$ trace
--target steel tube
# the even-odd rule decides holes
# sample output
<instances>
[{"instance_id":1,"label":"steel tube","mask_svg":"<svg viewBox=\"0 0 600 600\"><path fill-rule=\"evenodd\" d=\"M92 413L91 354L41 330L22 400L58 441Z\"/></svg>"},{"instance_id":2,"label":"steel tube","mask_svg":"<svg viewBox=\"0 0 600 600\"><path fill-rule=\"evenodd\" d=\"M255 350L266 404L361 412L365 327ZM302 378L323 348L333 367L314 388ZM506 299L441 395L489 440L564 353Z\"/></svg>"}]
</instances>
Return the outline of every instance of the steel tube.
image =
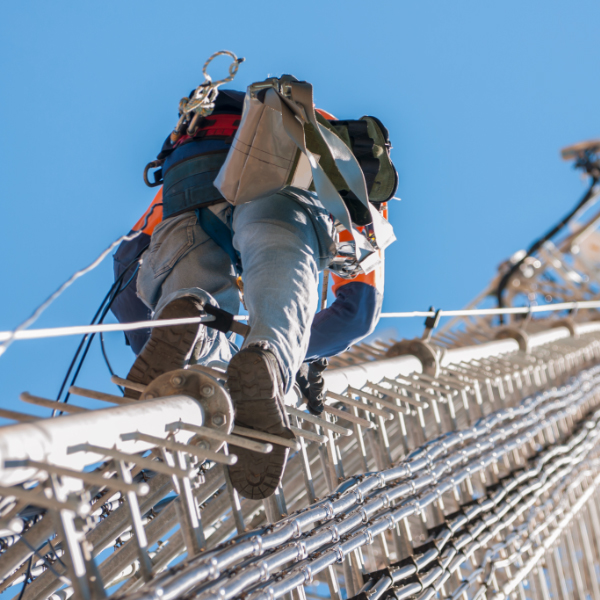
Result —
<instances>
[{"instance_id":1,"label":"steel tube","mask_svg":"<svg viewBox=\"0 0 600 600\"><path fill-rule=\"evenodd\" d=\"M357 365L324 371L327 390L341 394L345 392L349 386L360 389L370 381L377 384L385 377L393 379L399 375L408 375L422 372L421 362L414 356L407 355L398 357L367 362ZM443 351L440 361L442 367L463 362L497 356L519 350L519 343L513 339L503 339L472 346ZM537 333L529 334L529 343L532 348L570 337L570 331L565 327L555 327ZM600 323L586 323L575 326L577 333L582 334L600 331Z\"/></svg>"},{"instance_id":2,"label":"steel tube","mask_svg":"<svg viewBox=\"0 0 600 600\"><path fill-rule=\"evenodd\" d=\"M446 366L450 364L454 364L496 356L519 350L519 345L517 341L513 339L504 339L483 343L478 345L458 348L446 351L440 361L441 366Z\"/></svg>"},{"instance_id":3,"label":"steel tube","mask_svg":"<svg viewBox=\"0 0 600 600\"><path fill-rule=\"evenodd\" d=\"M98 454L94 452L68 453L68 447L86 443L98 446L109 446L124 452L135 453L151 448L153 444L137 441L123 441L120 436L141 429L146 433L164 437L164 424L181 419L201 426L203 421L203 408L197 401L187 396L172 396L139 402L124 406L112 407L49 419L0 427L0 485L5 486L15 485L36 477L44 477L33 468L9 469L4 468L4 460L30 460L49 463L59 466L79 470L98 461ZM178 441L187 442L193 434L181 431L176 434Z\"/></svg>"},{"instance_id":4,"label":"steel tube","mask_svg":"<svg viewBox=\"0 0 600 600\"><path fill-rule=\"evenodd\" d=\"M421 362L415 356L402 356L398 357L390 358L369 362L338 369L326 370L323 375L326 383L326 388L330 391L343 394L349 386L361 389L369 381L377 383L385 377L394 377L400 375L408 375L415 372L419 373L422 372Z\"/></svg>"},{"instance_id":5,"label":"steel tube","mask_svg":"<svg viewBox=\"0 0 600 600\"><path fill-rule=\"evenodd\" d=\"M110 545L114 543L115 538L121 535L130 525L129 511L126 505L121 505L88 534L87 538L93 548L93 555L97 556ZM27 586L23 600L45 599L63 585L49 569ZM165 475L158 475L149 481L150 491L148 495L140 499L140 510L142 514L146 512L172 490L172 478ZM62 574L67 573L60 563L54 563L54 569ZM43 533L47 533L48 529L42 528L38 537ZM2 562L6 555L0 557L0 566L5 566ZM46 519L43 519L37 526L46 524ZM47 520L49 527L53 526L52 520Z\"/></svg>"},{"instance_id":6,"label":"steel tube","mask_svg":"<svg viewBox=\"0 0 600 600\"><path fill-rule=\"evenodd\" d=\"M476 514L491 514L494 505L510 511L496 533L502 538L525 530L521 525L534 501L544 493L541 486L550 491L556 488L557 511L566 497L557 486L569 476L575 477L583 459L597 446L589 460L595 460L600 450L600 413L581 428L581 421L590 409L596 408L600 386L600 371L595 366L579 379L577 385L565 383L571 375L597 363L598 337L575 340L566 326L528 335L531 348L546 344L547 348L534 351L530 357L519 351L517 340L505 339L442 353L442 361L449 365L471 360L479 361L465 371L470 386L472 376L482 381L489 376L498 380L498 384L481 403L487 411L481 415L483 425L473 421L479 414L470 415L468 403L472 397L454 396L458 417L451 427L445 418L444 437L435 442L437 433L433 425L422 435L410 435L413 447L428 442L418 453L394 459L395 468L390 469L379 456L387 450L386 429L381 421L360 420L383 437L365 436L370 443L370 452L363 453L370 467L355 469L360 451L357 444L362 438L346 440L331 437L331 443L321 448L311 447L310 460L329 451L332 468L339 459L340 472L335 472L329 486L330 498L323 498L319 505L297 512L303 501L298 489L302 483L298 456L288 466L288 479L284 485L289 512L278 505L278 514L289 513L288 520L272 530L262 530L251 543L249 535L217 549L203 555L192 559L188 567L167 572L148 585L131 579L122 590L130 598L135 589L143 588L143 598L150 598L161 587L174 597L181 596L186 586L207 585L206 599L224 589L223 600L234 599L234 588L255 582L261 568L268 565L265 577L273 577L274 598L281 597L311 577L310 568L317 574L325 569L327 560L339 561L354 554L357 548L362 548L403 519L421 517L426 528L436 524L435 511L444 510L440 503L454 490L461 490L462 502L468 501L473 488L479 487L476 475L495 475L491 468L501 460L498 476L504 476L504 468L515 471L511 478L503 477L500 491L491 493L484 503L465 510L465 514L455 518L456 523L468 517L473 540L464 549L464 560L472 560L469 549L482 531L484 523ZM347 382L354 377L364 377L369 387L395 375L407 377L416 394L438 396L451 394L443 386L442 378L433 377L424 379L408 377L421 371L420 362L411 355L333 370L332 383L344 381L360 396L360 387ZM210 546L228 539L236 527L223 491L204 507L202 517L208 527L207 539ZM119 507L87 535L96 556L105 544L112 543L115 532L129 524ZM155 573L183 550L183 537L179 531L171 537L165 550L160 551L154 566ZM424 558L416 558L415 565L420 571L420 584L397 581L399 597L413 586L432 586L434 571L428 569ZM558 424L565 436L546 450L534 443L531 449L526 445L547 428ZM26 589L26 598L47 597L52 575L44 572ZM173 524L174 504L147 525L160 537ZM473 586L468 595L476 595L476 583L467 563L455 565L446 575L464 579L463 587ZM520 557L510 558L514 543L510 542L498 563L506 560L508 577L516 579L524 564ZM125 555L129 563L136 558L132 542L125 553L110 561L110 571L119 577L125 566ZM371 471L373 462L378 473L346 482L332 495L341 475L341 460L348 475ZM250 530L261 523L246 501L242 501L241 510ZM395 421L385 425L392 445L402 443L399 424ZM151 433L146 425L137 420L128 433L135 435L135 430ZM183 418L179 413L176 418L167 419L158 414L159 428ZM408 431L419 428L417 416L407 415ZM157 502L155 497L150 503L140 498L141 514ZM548 373L548 382L540 376L533 377L534 369L543 370ZM260 588L248 591L250 600L259 600ZM470 388L457 376L457 389L461 392ZM309 568L304 574L286 569L295 569L294 563ZM210 583L211 572L205 572L206 565L213 569L218 581ZM526 470L518 469L533 451ZM424 420L435 416L430 404ZM353 413L340 412L341 418L356 418ZM157 429L154 437L163 439L164 431ZM377 406L378 398L365 396ZM524 396L530 397L521 405L518 401ZM64 421L75 417L62 417L53 421ZM137 408L141 403L136 402L126 408ZM598 465L590 462L590 468L597 471ZM317 479L318 484L322 489L326 482ZM513 532L511 522L521 527ZM269 549L276 552L259 557ZM103 439L99 446L111 445ZM349 391L333 389L334 394ZM102 411L89 411L97 417ZM307 551L309 556L305 564L303 556ZM154 487L158 476L149 482ZM314 493L309 495L309 504L313 501ZM352 566L361 567L362 559ZM382 363L388 365L379 373Z\"/></svg>"},{"instance_id":7,"label":"steel tube","mask_svg":"<svg viewBox=\"0 0 600 600\"><path fill-rule=\"evenodd\" d=\"M565 327L560 327L549 328L548 330L529 335L529 344L531 348L536 347L570 337L570 331Z\"/></svg>"},{"instance_id":8,"label":"steel tube","mask_svg":"<svg viewBox=\"0 0 600 600\"><path fill-rule=\"evenodd\" d=\"M248 449L257 452L266 454L271 452L274 447L270 444L265 444L246 439L239 436L230 435L208 427L200 427L184 422L177 422L165 425L165 431L177 431L180 429L188 430L205 438L228 443L230 445Z\"/></svg>"},{"instance_id":9,"label":"steel tube","mask_svg":"<svg viewBox=\"0 0 600 600\"><path fill-rule=\"evenodd\" d=\"M575 326L575 330L579 336L584 334L600 332L600 321L592 322L577 324Z\"/></svg>"}]
</instances>

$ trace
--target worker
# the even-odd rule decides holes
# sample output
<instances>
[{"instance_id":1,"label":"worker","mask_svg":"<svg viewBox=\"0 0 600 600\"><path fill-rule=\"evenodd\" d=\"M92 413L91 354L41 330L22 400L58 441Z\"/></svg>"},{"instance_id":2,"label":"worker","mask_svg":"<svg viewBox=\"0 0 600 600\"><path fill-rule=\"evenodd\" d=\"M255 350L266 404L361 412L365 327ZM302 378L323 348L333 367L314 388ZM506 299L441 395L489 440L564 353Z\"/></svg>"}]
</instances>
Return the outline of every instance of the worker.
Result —
<instances>
[{"instance_id":1,"label":"worker","mask_svg":"<svg viewBox=\"0 0 600 600\"><path fill-rule=\"evenodd\" d=\"M235 424L293 439L283 399L297 378L311 411L318 413L323 409L322 376L327 357L340 353L373 331L382 305L383 266L365 275L334 277L335 302L317 314L319 273L336 262L341 239L331 215L326 211L315 192L290 185L276 194L232 207L212 184L226 158L242 116L244 93L222 89L216 99L211 115L201 120L193 135L169 136L157 158L161 165L163 187L135 229L143 232L131 242L122 244L115 256L115 275L137 268L139 255L142 264L134 275L137 297L131 284L112 306L118 319L127 322L146 319L150 312L156 320L201 316L207 304L236 315L240 304L239 275L243 281L243 298L249 314L250 331L239 351L235 344L235 335L196 324L182 324L126 334L137 356L127 378L146 385L162 373L194 363L204 364L227 363L227 384L235 409ZM268 455L235 448L239 461L228 469L233 486L242 496L256 500L270 496L280 483L289 451L279 444ZM387 130L380 126L381 145L386 151L380 160L385 166L392 197L398 180L389 157ZM378 204L380 212L386 211L385 201Z\"/></svg>"},{"instance_id":2,"label":"worker","mask_svg":"<svg viewBox=\"0 0 600 600\"><path fill-rule=\"evenodd\" d=\"M323 381L321 375L328 363L327 359L342 353L372 333L378 322L383 300L384 280L383 251L381 264L368 274L361 274L346 279L332 273L332 291L336 299L330 306L316 313L311 325L309 344L303 364L297 374L296 379L307 402L308 408L315 416L323 412ZM153 311L137 297L137 270L140 258L149 245L153 230L162 220L162 187L149 207L129 233L140 232L137 238L122 243L114 256L115 280L122 277L128 284L115 298L110 309L121 323L151 320ZM137 356L150 336L150 328L125 332L125 340ZM387 219L387 207L383 204L382 211ZM342 232L339 236L343 239L349 237Z\"/></svg>"}]
</instances>

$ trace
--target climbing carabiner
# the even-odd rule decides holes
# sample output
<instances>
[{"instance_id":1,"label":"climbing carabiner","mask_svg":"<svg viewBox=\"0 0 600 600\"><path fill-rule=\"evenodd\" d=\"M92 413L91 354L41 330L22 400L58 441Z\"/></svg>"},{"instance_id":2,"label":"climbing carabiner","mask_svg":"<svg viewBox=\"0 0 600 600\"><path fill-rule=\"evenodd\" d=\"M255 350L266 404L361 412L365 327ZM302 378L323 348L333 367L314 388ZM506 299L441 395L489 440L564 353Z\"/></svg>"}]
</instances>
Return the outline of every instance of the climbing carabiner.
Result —
<instances>
[{"instance_id":1,"label":"climbing carabiner","mask_svg":"<svg viewBox=\"0 0 600 600\"><path fill-rule=\"evenodd\" d=\"M183 134L185 128L190 135L194 134L199 124L201 118L210 115L214 108L216 99L219 93L218 89L220 85L232 81L237 73L239 66L245 59L239 58L233 53L224 49L215 53L208 58L202 69L205 81L199 85L189 98L187 97L182 98L179 104L179 112L180 118L171 136L172 143L175 143ZM213 81L207 70L208 66L216 57L222 55L231 56L232 62L229 67L229 75L221 80Z\"/></svg>"}]
</instances>

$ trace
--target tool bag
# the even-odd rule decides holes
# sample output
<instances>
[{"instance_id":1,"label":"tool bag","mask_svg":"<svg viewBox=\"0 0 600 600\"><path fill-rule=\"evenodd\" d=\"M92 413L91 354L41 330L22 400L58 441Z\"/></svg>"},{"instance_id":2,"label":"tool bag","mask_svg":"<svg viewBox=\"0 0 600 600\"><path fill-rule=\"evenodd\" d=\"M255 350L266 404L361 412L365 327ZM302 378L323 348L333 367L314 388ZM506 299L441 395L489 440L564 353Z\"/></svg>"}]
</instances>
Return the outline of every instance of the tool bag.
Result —
<instances>
[{"instance_id":1,"label":"tool bag","mask_svg":"<svg viewBox=\"0 0 600 600\"><path fill-rule=\"evenodd\" d=\"M340 138L335 128L322 118L318 119L314 111L312 85L287 75L280 78L271 78L249 86L245 98L241 122L228 155L214 183L226 200L236 205L271 195L290 185L306 189L313 187L326 210L346 229L352 233L354 243L353 258L369 271L377 264L371 260L377 249L385 249L395 238L391 226L370 202L365 179L360 165L349 146ZM371 225L372 234L368 237L357 231L354 225Z\"/></svg>"},{"instance_id":2,"label":"tool bag","mask_svg":"<svg viewBox=\"0 0 600 600\"><path fill-rule=\"evenodd\" d=\"M371 116L364 116L357 120L324 120L317 112L317 120L326 126L333 128L335 132L346 144L352 151L358 162L364 175L368 194L370 202L379 208L381 204L393 198L398 186L398 174L391 160L390 154L391 146L388 131L378 118ZM360 225L359 221L354 222Z\"/></svg>"}]
</instances>

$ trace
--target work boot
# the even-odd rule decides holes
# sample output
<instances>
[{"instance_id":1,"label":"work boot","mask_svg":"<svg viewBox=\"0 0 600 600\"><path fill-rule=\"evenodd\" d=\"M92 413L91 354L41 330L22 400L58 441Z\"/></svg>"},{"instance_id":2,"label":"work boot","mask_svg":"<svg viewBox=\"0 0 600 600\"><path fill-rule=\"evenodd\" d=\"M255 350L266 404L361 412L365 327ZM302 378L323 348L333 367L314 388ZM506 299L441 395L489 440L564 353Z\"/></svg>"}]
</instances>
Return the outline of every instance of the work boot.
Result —
<instances>
[{"instance_id":1,"label":"work boot","mask_svg":"<svg viewBox=\"0 0 600 600\"><path fill-rule=\"evenodd\" d=\"M205 331L201 325L196 323L153 328L148 340L137 357L127 376L128 380L146 385L162 374L169 371L183 368L187 363L195 345L199 332L204 335ZM184 296L169 302L160 312L156 319L169 319L199 317L203 311L203 304L196 298L192 296ZM124 397L137 398L141 397L139 392L126 388Z\"/></svg>"},{"instance_id":2,"label":"work boot","mask_svg":"<svg viewBox=\"0 0 600 600\"><path fill-rule=\"evenodd\" d=\"M250 346L243 349L231 359L227 372L228 378L227 383L235 410L235 425L290 439L295 437L289 428L289 421L285 410L283 386L278 360L271 351L257 346ZM232 485L243 497L256 500L266 498L273 494L281 481L285 467L289 449L280 445L273 444L273 449L268 455L237 447L232 447L232 452L238 456L237 464L228 467Z\"/></svg>"}]
</instances>

